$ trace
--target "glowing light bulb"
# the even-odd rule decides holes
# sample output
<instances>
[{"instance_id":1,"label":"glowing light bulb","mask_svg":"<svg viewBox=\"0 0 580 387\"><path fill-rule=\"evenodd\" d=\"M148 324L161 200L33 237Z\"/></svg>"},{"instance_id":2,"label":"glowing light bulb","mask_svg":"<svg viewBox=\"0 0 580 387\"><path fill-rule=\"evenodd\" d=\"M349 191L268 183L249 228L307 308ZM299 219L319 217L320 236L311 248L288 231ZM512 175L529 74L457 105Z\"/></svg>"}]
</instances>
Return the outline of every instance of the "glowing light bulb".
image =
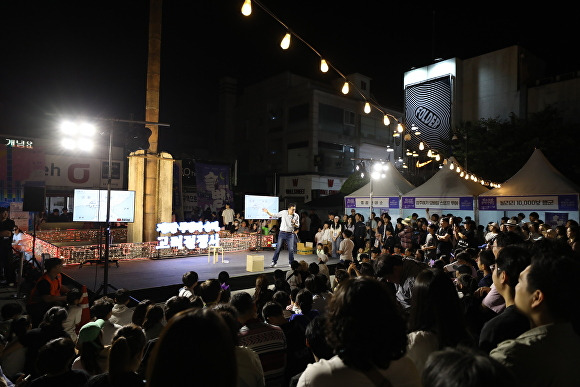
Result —
<instances>
[{"instance_id":1,"label":"glowing light bulb","mask_svg":"<svg viewBox=\"0 0 580 387\"><path fill-rule=\"evenodd\" d=\"M451 162L449 167L452 171L455 167L453 163L452 163Z\"/></svg>"},{"instance_id":2,"label":"glowing light bulb","mask_svg":"<svg viewBox=\"0 0 580 387\"><path fill-rule=\"evenodd\" d=\"M371 107L369 102L366 102L364 106L364 112L367 114L371 112Z\"/></svg>"},{"instance_id":3,"label":"glowing light bulb","mask_svg":"<svg viewBox=\"0 0 580 387\"><path fill-rule=\"evenodd\" d=\"M459 167L457 167L456 170L457 173L461 172L461 168Z\"/></svg>"},{"instance_id":4,"label":"glowing light bulb","mask_svg":"<svg viewBox=\"0 0 580 387\"><path fill-rule=\"evenodd\" d=\"M460 177L464 177L465 173L462 171L461 170Z\"/></svg>"},{"instance_id":5,"label":"glowing light bulb","mask_svg":"<svg viewBox=\"0 0 580 387\"><path fill-rule=\"evenodd\" d=\"M431 149L429 149L427 153L427 156L431 158L432 156L433 158L433 154Z\"/></svg>"},{"instance_id":6,"label":"glowing light bulb","mask_svg":"<svg viewBox=\"0 0 580 387\"><path fill-rule=\"evenodd\" d=\"M349 93L349 85L348 81L346 81L343 86L342 89L342 93L346 95L347 94Z\"/></svg>"},{"instance_id":7,"label":"glowing light bulb","mask_svg":"<svg viewBox=\"0 0 580 387\"><path fill-rule=\"evenodd\" d=\"M291 35L290 33L286 33L280 44L281 48L285 50L289 48L291 39Z\"/></svg>"},{"instance_id":8,"label":"glowing light bulb","mask_svg":"<svg viewBox=\"0 0 580 387\"><path fill-rule=\"evenodd\" d=\"M248 16L251 15L252 11L251 0L245 0L242 6L241 11L244 16Z\"/></svg>"},{"instance_id":9,"label":"glowing light bulb","mask_svg":"<svg viewBox=\"0 0 580 387\"><path fill-rule=\"evenodd\" d=\"M324 73L328 72L329 68L329 67L325 59L321 59L320 68L320 70Z\"/></svg>"},{"instance_id":10,"label":"glowing light bulb","mask_svg":"<svg viewBox=\"0 0 580 387\"><path fill-rule=\"evenodd\" d=\"M403 127L401 123L398 123L397 130L400 134L401 133L404 131Z\"/></svg>"},{"instance_id":11,"label":"glowing light bulb","mask_svg":"<svg viewBox=\"0 0 580 387\"><path fill-rule=\"evenodd\" d=\"M385 126L386 126L390 125L390 120L387 115L384 115L384 117L383 121Z\"/></svg>"},{"instance_id":12,"label":"glowing light bulb","mask_svg":"<svg viewBox=\"0 0 580 387\"><path fill-rule=\"evenodd\" d=\"M424 150L424 143L422 142L420 142L419 146L419 150Z\"/></svg>"},{"instance_id":13,"label":"glowing light bulb","mask_svg":"<svg viewBox=\"0 0 580 387\"><path fill-rule=\"evenodd\" d=\"M436 161L440 161L441 158L439 154L438 153L435 157Z\"/></svg>"}]
</instances>

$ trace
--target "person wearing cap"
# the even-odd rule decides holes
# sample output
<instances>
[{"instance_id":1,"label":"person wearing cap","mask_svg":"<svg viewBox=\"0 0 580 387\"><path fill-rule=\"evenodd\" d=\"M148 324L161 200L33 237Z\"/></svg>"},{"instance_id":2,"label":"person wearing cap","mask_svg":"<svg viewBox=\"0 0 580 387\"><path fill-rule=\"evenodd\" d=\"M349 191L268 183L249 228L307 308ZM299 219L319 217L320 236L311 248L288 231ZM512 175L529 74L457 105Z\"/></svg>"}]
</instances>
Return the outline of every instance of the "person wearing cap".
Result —
<instances>
[{"instance_id":1,"label":"person wearing cap","mask_svg":"<svg viewBox=\"0 0 580 387\"><path fill-rule=\"evenodd\" d=\"M496 237L500 231L499 226L496 222L489 222L487 228L488 231L485 236L485 241L488 242Z\"/></svg>"},{"instance_id":2,"label":"person wearing cap","mask_svg":"<svg viewBox=\"0 0 580 387\"><path fill-rule=\"evenodd\" d=\"M102 339L102 329L105 324L104 319L98 319L82 326L79 332L76 345L79 355L74 361L71 368L74 370L80 370L84 371L90 375L96 375L107 371L108 366L107 361L109 350L109 346L104 346Z\"/></svg>"}]
</instances>

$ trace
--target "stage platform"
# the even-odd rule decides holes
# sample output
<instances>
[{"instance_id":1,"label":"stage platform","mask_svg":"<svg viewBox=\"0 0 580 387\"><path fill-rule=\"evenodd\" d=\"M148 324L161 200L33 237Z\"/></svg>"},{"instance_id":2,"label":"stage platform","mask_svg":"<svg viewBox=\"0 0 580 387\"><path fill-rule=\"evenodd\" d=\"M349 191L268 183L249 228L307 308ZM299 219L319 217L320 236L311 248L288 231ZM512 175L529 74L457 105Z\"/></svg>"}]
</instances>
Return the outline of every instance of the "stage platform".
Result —
<instances>
[{"instance_id":1,"label":"stage platform","mask_svg":"<svg viewBox=\"0 0 580 387\"><path fill-rule=\"evenodd\" d=\"M183 286L181 280L183 273L192 270L198 273L200 281L217 277L220 271L227 271L230 276L230 283L233 291L253 288L255 284L255 278L260 274L268 274L273 284L273 273L275 269L289 270L287 251L282 251L276 268L269 268L274 251L243 251L232 253L224 253L224 264L220 255L217 263L213 264L213 257L208 261L208 255L151 260L120 261L118 267L113 263L109 263L108 274L108 282L110 286L107 293L114 293L116 288L126 288L131 290L134 298L138 300L148 299L158 302L162 302L172 296L177 294L178 289ZM104 269L104 264L85 264L81 265L68 265L64 267L65 284L70 281L73 286L86 286L91 299L104 294L102 289ZM264 256L264 272L246 272L246 259L248 254ZM304 255L294 254L295 260L303 260L309 263L318 261L316 254ZM331 260L328 264L332 274L332 268L339 260Z\"/></svg>"}]
</instances>

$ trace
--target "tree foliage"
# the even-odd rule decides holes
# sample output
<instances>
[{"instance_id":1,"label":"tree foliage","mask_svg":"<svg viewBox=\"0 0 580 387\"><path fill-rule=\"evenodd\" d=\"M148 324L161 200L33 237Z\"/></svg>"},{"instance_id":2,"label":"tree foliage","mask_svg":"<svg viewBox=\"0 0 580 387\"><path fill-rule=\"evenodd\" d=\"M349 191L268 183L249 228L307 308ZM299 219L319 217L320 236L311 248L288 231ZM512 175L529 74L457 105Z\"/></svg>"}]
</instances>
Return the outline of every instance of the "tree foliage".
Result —
<instances>
[{"instance_id":1,"label":"tree foliage","mask_svg":"<svg viewBox=\"0 0 580 387\"><path fill-rule=\"evenodd\" d=\"M578 161L577 151L580 145L580 125L563 123L559 110L549 107L540 112L532 114L526 119L521 119L513 115L507 121L496 118L482 119L475 123L466 123L460 126L455 132L458 139L450 141L451 154L464 166L467 153L467 169L483 178L498 182L504 182L516 173L527 161L536 148L541 150L554 167L578 185L580 181L580 165Z\"/></svg>"}]
</instances>

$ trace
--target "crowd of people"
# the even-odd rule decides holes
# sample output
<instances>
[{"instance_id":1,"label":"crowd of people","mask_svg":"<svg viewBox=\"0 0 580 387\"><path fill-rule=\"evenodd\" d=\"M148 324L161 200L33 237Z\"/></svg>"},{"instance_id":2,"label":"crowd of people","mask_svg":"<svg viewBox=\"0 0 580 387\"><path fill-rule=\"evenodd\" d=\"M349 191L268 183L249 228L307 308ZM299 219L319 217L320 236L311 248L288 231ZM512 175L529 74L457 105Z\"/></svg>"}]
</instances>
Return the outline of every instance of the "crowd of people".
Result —
<instances>
[{"instance_id":1,"label":"crowd of people","mask_svg":"<svg viewBox=\"0 0 580 387\"><path fill-rule=\"evenodd\" d=\"M500 224L491 223L483 231L470 220L449 216L410 217L392 222L387 213L367 221L356 212L353 217L332 214L313 236L317 244L317 262L293 261L289 270L278 269L257 276L254 291L232 290L227 271L203 281L194 270L183 274L180 291L161 304L144 299L132 308L129 290L119 289L112 298L102 296L90 305L91 321L81 324L78 290L65 288L60 277L63 261L54 257L45 262L46 273L39 279L25 309L12 302L1 308L0 332L4 345L0 358L0 385L61 386L165 386L170 385L237 386L477 386L492 384L503 386L580 386L580 309L577 286L580 281L580 263L577 244L578 224L570 219L565 230L543 231L541 220L530 214L529 222L515 218L503 219Z\"/></svg>"}]
</instances>

